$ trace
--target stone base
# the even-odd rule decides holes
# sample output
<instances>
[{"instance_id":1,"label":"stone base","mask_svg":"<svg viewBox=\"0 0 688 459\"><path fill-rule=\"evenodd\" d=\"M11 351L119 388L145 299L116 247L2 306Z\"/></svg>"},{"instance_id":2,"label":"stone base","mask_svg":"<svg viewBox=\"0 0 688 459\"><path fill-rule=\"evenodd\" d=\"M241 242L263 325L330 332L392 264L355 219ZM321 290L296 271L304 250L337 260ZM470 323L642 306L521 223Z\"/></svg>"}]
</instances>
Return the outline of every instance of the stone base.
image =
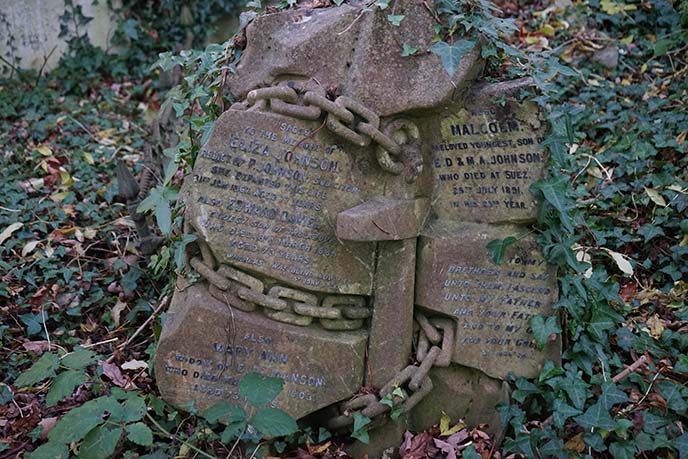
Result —
<instances>
[{"instance_id":1,"label":"stone base","mask_svg":"<svg viewBox=\"0 0 688 459\"><path fill-rule=\"evenodd\" d=\"M284 389L273 403L297 419L326 406L348 398L357 392L363 383L365 350L367 335L364 331L344 332L331 332L316 328L302 327L277 322L266 317L260 312L246 313L212 298L204 284L195 284L182 291L176 291L165 321L154 365L157 384L164 399L176 406L188 409L192 401L196 409L202 411L222 400L244 404L238 390L239 382L246 373L254 372L285 379Z\"/></svg>"},{"instance_id":2,"label":"stone base","mask_svg":"<svg viewBox=\"0 0 688 459\"><path fill-rule=\"evenodd\" d=\"M496 406L510 401L510 389L506 382L492 378L477 370L453 364L449 367L435 367L430 370L429 375L433 382L434 389L412 410L410 423L412 430L417 431L425 430L438 423L442 414L447 414L451 419L453 423L463 420L467 426L476 426L480 424L488 424L487 432L494 435L497 443L503 438L505 427L501 423Z\"/></svg>"}]
</instances>

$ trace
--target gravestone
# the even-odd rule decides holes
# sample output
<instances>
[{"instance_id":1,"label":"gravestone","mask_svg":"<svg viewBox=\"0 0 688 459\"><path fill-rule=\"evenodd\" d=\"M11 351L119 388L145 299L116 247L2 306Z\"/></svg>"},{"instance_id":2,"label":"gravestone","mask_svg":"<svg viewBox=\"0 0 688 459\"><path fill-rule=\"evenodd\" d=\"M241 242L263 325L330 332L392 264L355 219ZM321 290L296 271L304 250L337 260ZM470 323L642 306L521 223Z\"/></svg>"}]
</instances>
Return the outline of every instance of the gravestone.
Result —
<instances>
[{"instance_id":1,"label":"gravestone","mask_svg":"<svg viewBox=\"0 0 688 459\"><path fill-rule=\"evenodd\" d=\"M197 236L187 251L188 278L181 278L164 326L154 368L161 394L174 405L204 408L222 400L243 404L237 384L250 371L284 379L285 389L272 403L292 415L343 433L352 427L354 411L374 419L370 445L357 445L355 455L377 456L388 447L397 445L404 428L427 429L445 412L474 424L487 422L498 439L503 430L495 406L509 400L507 374L534 377L548 359L558 361L560 344L552 341L542 352L534 346L528 323L535 314L549 316L558 293L554 270L546 264L526 225L535 218L535 203L529 187L544 174L547 155L541 144L547 126L535 105L514 96L528 81L485 84L477 80L483 68L478 45L464 57L454 75L446 75L438 56L428 53L402 58L398 46L411 40L425 50L433 42L433 18L423 5L407 1L395 6L406 18L402 27L391 25L384 12L349 5L318 9L298 8L258 17L246 30L247 47L227 88L239 101L218 119L183 188L186 232ZM502 266L491 263L487 243L510 236L519 238L506 252ZM385 397L403 412L399 420L390 423ZM399 386L404 397L391 393Z\"/></svg>"},{"instance_id":2,"label":"gravestone","mask_svg":"<svg viewBox=\"0 0 688 459\"><path fill-rule=\"evenodd\" d=\"M65 12L66 6L63 0L0 0L0 56L20 68L38 70L42 68L47 71L55 67L67 48L67 37L60 38L60 18ZM89 0L73 0L74 7L81 7L83 15L93 19L84 27L92 44L104 49L108 47L110 39L117 26L116 19L105 2L93 2Z\"/></svg>"}]
</instances>

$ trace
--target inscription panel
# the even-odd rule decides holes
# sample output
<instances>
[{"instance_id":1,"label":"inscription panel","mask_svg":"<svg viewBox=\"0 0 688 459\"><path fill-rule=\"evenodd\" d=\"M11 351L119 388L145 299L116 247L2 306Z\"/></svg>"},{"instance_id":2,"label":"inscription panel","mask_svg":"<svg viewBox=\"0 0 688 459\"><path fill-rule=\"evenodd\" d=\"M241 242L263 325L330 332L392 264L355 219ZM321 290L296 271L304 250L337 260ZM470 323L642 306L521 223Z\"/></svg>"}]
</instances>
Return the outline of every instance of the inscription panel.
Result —
<instances>
[{"instance_id":1,"label":"inscription panel","mask_svg":"<svg viewBox=\"0 0 688 459\"><path fill-rule=\"evenodd\" d=\"M356 206L375 193L380 184L370 166L370 153L363 149L348 148L345 152L325 129L318 130L319 123L303 121L272 114L229 110L220 117L209 140L199 153L189 185L187 204L192 224L207 241L220 261L273 277L294 285L316 291L367 295L371 293L375 244L367 242L342 242L335 237L336 216L338 212Z\"/></svg>"},{"instance_id":2,"label":"inscription panel","mask_svg":"<svg viewBox=\"0 0 688 459\"><path fill-rule=\"evenodd\" d=\"M453 362L480 369L492 377L504 378L510 371L519 376L535 377L546 359L559 359L558 342L548 347L542 352L536 350L528 324L531 317L538 314L547 316L552 314L552 306L558 295L554 269L545 262L536 243L527 236L508 249L503 265L491 264L486 244L491 240L519 234L524 229L511 226L492 227L487 225L466 223L454 226L436 223L422 234L419 245L418 280L416 295L416 304L450 316L456 320L457 328Z\"/></svg>"},{"instance_id":3,"label":"inscription panel","mask_svg":"<svg viewBox=\"0 0 688 459\"><path fill-rule=\"evenodd\" d=\"M243 405L246 401L239 395L239 382L248 372L257 372L268 376L282 378L285 382L284 389L272 404L299 418L316 410L345 398L356 392L362 383L366 336L365 332L331 333L278 323L257 314L249 314L228 308L210 296L204 286L196 284L175 295L163 330L155 362L155 373L161 393L165 399L182 408L192 401L199 410L203 410L222 400Z\"/></svg>"},{"instance_id":4,"label":"inscription panel","mask_svg":"<svg viewBox=\"0 0 688 459\"><path fill-rule=\"evenodd\" d=\"M517 222L535 219L535 200L529 188L532 183L542 178L547 158L547 154L542 145L546 125L539 119L537 106L530 102L520 103L509 99L504 106L481 100L441 118L439 129L434 129L436 138L431 140L435 208L441 219L460 219L481 222Z\"/></svg>"}]
</instances>

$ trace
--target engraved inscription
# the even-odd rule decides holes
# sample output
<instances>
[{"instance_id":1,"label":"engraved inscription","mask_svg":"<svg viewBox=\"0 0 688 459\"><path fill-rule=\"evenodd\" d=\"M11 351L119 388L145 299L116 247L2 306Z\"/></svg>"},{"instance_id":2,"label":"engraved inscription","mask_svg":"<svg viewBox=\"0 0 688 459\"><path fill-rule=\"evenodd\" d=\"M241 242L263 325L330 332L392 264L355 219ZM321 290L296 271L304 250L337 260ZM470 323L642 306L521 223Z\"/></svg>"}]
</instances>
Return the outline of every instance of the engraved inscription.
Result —
<instances>
[{"instance_id":1,"label":"engraved inscription","mask_svg":"<svg viewBox=\"0 0 688 459\"><path fill-rule=\"evenodd\" d=\"M552 297L553 289L548 281L550 275L543 259L534 257L523 258L517 254L505 262L504 266L487 268L463 264L448 264L442 286L443 301L452 309L452 315L457 319L460 338L457 345L476 347L481 357L500 360L507 359L528 359L535 350L528 324L529 318L545 309Z\"/></svg>"},{"instance_id":2,"label":"engraved inscription","mask_svg":"<svg viewBox=\"0 0 688 459\"><path fill-rule=\"evenodd\" d=\"M166 376L178 379L177 384L188 386L188 390L206 397L246 403L239 393L239 382L246 373L253 372L283 379L287 388L285 392L289 398L317 402L319 392L326 389L326 379L322 372L306 373L292 370L290 366L290 355L280 349L271 336L259 335L252 333L246 333L241 340L233 343L215 342L208 346L211 352L204 348L202 355L212 355L212 359L190 355L178 350L174 350L172 362L164 365Z\"/></svg>"},{"instance_id":3,"label":"engraved inscription","mask_svg":"<svg viewBox=\"0 0 688 459\"><path fill-rule=\"evenodd\" d=\"M195 284L182 291L178 291L173 299L157 352L154 369L162 395L180 405L193 401L197 409L203 410L223 400L243 405L247 402L239 393L240 382L249 373L254 372L284 380L284 388L272 404L297 418L342 399L355 392L362 382L363 375L366 335L363 331L336 333L285 325L258 314L229 309L226 305L209 296L206 288L201 284Z\"/></svg>"},{"instance_id":4,"label":"engraved inscription","mask_svg":"<svg viewBox=\"0 0 688 459\"><path fill-rule=\"evenodd\" d=\"M488 241L516 234L521 228L510 226L491 228L485 225L468 223L456 226L437 224L421 236L416 303L428 309L453 317L457 326L454 362L480 369L492 376L503 377L510 371L522 375L535 373L550 351L541 352L535 347L528 321L536 314L551 315L551 306L558 294L552 266L546 264L536 243L529 237L523 238L508 250L505 262L501 265L492 264L486 246Z\"/></svg>"},{"instance_id":5,"label":"engraved inscription","mask_svg":"<svg viewBox=\"0 0 688 459\"><path fill-rule=\"evenodd\" d=\"M199 154L194 170L187 202L192 214L192 224L208 240L215 254L225 262L264 273L298 286L316 291L369 294L372 283L372 264L375 245L367 243L341 243L333 233L336 213L364 202L361 187L362 174L358 170L353 157L334 143L328 134L313 131L309 123L274 115L230 110L221 117L209 141Z\"/></svg>"},{"instance_id":6,"label":"engraved inscription","mask_svg":"<svg viewBox=\"0 0 688 459\"><path fill-rule=\"evenodd\" d=\"M438 211L444 219L465 216L473 221L487 222L528 220L534 216L535 200L529 189L530 184L541 178L547 157L542 144L544 140L544 125L537 119L537 110L529 104L522 105L510 100L504 107L486 103L469 110L463 109L442 119L440 123L440 137L431 146L433 154L432 165L435 182L434 194L439 200Z\"/></svg>"}]
</instances>

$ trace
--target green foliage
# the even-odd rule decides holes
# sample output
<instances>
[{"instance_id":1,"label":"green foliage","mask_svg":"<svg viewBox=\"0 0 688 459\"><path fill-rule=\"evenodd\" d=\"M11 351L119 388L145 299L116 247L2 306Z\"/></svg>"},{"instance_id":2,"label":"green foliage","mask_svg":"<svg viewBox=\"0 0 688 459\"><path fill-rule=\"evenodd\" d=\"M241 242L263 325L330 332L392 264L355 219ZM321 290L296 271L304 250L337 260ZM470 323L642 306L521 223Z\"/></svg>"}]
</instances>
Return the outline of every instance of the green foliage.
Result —
<instances>
[{"instance_id":1,"label":"green foliage","mask_svg":"<svg viewBox=\"0 0 688 459\"><path fill-rule=\"evenodd\" d=\"M283 379L266 376L256 373L250 373L243 377L239 385L240 394L245 397L250 405L258 407L269 403L282 391L284 383Z\"/></svg>"},{"instance_id":2,"label":"green foliage","mask_svg":"<svg viewBox=\"0 0 688 459\"><path fill-rule=\"evenodd\" d=\"M542 350L546 344L552 341L552 337L562 332L559 326L557 317L553 316L545 318L539 315L535 315L530 319L529 324L532 330L538 349Z\"/></svg>"},{"instance_id":3,"label":"green foliage","mask_svg":"<svg viewBox=\"0 0 688 459\"><path fill-rule=\"evenodd\" d=\"M443 41L439 41L429 48L431 52L439 56L448 75L453 76L456 72L463 57L476 46L476 41L466 40L459 40L451 45Z\"/></svg>"},{"instance_id":4,"label":"green foliage","mask_svg":"<svg viewBox=\"0 0 688 459\"><path fill-rule=\"evenodd\" d=\"M518 241L518 238L510 236L502 240L494 240L489 242L486 247L490 253L491 261L496 264L503 264L505 256L506 250L512 245Z\"/></svg>"},{"instance_id":5,"label":"green foliage","mask_svg":"<svg viewBox=\"0 0 688 459\"><path fill-rule=\"evenodd\" d=\"M221 439L224 443L240 440L250 443L258 443L264 438L284 437L296 433L299 429L295 420L285 412L276 408L263 406L273 401L283 388L284 379L269 377L253 372L245 375L239 383L239 394L245 398L246 402L251 409L249 414L241 406L224 401L220 401L206 410L202 415L205 420L212 424L221 424L227 426L221 435Z\"/></svg>"},{"instance_id":6,"label":"green foliage","mask_svg":"<svg viewBox=\"0 0 688 459\"><path fill-rule=\"evenodd\" d=\"M568 70L555 77L544 66L535 80L548 96L535 99L548 109L552 129L545 143L550 151L550 175L530 188L540 200L537 229L547 260L559 267L560 298L556 306L565 319L563 367L547 364L535 380L516 379L514 397L520 404L501 408L502 419L514 428L505 442L505 450L531 458L552 456L559 458L591 456L629 458L639 455L669 457L682 454L678 427L688 398L680 378L671 377L653 365L613 383L611 378L644 353L651 359L680 367L688 342L662 326L663 321L685 320L687 257L685 231L680 227L688 202L685 192L688 184L682 171L688 166L679 141L688 128L688 113L676 109L676 95L688 90L685 79L673 79L669 58L684 41L668 44L648 39L648 35L682 37L679 14L667 3L655 2L642 9L613 10L613 5L594 2L584 8L614 40L631 36L621 57L622 66L615 70L601 70L591 62L579 62L580 79L567 79ZM554 318L535 317L530 322L538 347L560 330ZM668 70L657 77L644 72L648 65ZM661 400L660 406L645 402L649 396Z\"/></svg>"},{"instance_id":7,"label":"green foliage","mask_svg":"<svg viewBox=\"0 0 688 459\"><path fill-rule=\"evenodd\" d=\"M60 361L57 355L50 353L46 353L27 370L20 375L15 382L16 387L20 387L31 386L41 381L55 376L55 371L59 366Z\"/></svg>"},{"instance_id":8,"label":"green foliage","mask_svg":"<svg viewBox=\"0 0 688 459\"><path fill-rule=\"evenodd\" d=\"M353 412L354 423L353 426L353 432L351 433L351 437L354 438L363 443L369 443L369 439L368 426L372 421L371 419L364 415L359 412Z\"/></svg>"},{"instance_id":9,"label":"green foliage","mask_svg":"<svg viewBox=\"0 0 688 459\"><path fill-rule=\"evenodd\" d=\"M260 410L255 413L251 419L251 423L260 433L269 438L290 435L298 430L298 426L293 418L283 411L276 408L271 408L267 407Z\"/></svg>"}]
</instances>

